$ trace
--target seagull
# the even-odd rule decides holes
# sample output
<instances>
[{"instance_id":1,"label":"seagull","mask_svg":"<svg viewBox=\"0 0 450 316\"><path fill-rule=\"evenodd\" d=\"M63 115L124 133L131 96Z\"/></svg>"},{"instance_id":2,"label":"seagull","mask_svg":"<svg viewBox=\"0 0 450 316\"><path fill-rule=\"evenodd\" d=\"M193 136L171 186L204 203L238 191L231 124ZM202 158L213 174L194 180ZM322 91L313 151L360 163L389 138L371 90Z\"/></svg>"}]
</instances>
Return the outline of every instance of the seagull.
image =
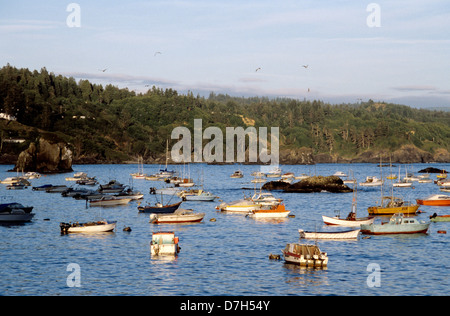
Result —
<instances>
[{"instance_id":1,"label":"seagull","mask_svg":"<svg viewBox=\"0 0 450 316\"><path fill-rule=\"evenodd\" d=\"M261 67L258 68L254 71L257 72L259 70L261 70Z\"/></svg>"},{"instance_id":2,"label":"seagull","mask_svg":"<svg viewBox=\"0 0 450 316\"><path fill-rule=\"evenodd\" d=\"M309 65L303 65L301 66L305 68L305 69L308 68Z\"/></svg>"},{"instance_id":3,"label":"seagull","mask_svg":"<svg viewBox=\"0 0 450 316\"><path fill-rule=\"evenodd\" d=\"M154 53L154 57L155 56L158 54L162 54L162 53L158 51Z\"/></svg>"},{"instance_id":4,"label":"seagull","mask_svg":"<svg viewBox=\"0 0 450 316\"><path fill-rule=\"evenodd\" d=\"M99 69L99 71L104 72L109 68L104 68L106 69Z\"/></svg>"}]
</instances>

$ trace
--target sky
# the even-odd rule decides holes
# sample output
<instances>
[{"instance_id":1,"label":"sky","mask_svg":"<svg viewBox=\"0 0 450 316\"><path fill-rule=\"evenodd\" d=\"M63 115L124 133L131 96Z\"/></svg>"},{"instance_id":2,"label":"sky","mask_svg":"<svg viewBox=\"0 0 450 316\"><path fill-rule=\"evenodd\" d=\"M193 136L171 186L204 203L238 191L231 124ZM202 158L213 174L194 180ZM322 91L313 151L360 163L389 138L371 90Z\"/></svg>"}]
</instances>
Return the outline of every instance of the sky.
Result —
<instances>
[{"instance_id":1,"label":"sky","mask_svg":"<svg viewBox=\"0 0 450 316\"><path fill-rule=\"evenodd\" d=\"M50 72L105 85L109 84L143 93L154 85L162 89L171 88L183 93L189 91L206 97L212 92L246 97L253 96L284 97L299 99L320 100L334 104L372 100L404 104L416 107L450 107L450 1L446 0L351 0L271 0L222 0L140 0L93 0L63 1L0 0L0 68L9 63L13 67L40 70L43 66Z\"/></svg>"}]
</instances>

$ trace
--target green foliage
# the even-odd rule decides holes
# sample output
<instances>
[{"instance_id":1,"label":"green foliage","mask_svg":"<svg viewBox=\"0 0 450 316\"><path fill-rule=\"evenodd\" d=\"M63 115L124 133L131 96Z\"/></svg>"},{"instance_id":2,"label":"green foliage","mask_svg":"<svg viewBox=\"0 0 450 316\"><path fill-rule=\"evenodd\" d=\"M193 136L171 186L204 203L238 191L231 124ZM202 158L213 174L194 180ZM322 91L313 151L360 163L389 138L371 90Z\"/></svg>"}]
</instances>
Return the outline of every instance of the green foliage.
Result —
<instances>
[{"instance_id":1,"label":"green foliage","mask_svg":"<svg viewBox=\"0 0 450 316\"><path fill-rule=\"evenodd\" d=\"M280 144L282 148L310 147L317 153L331 153L351 157L370 149L387 149L393 151L406 144L412 144L424 150L433 151L440 147L450 150L450 113L411 108L406 106L369 101L365 103L332 105L316 100L297 100L285 98L270 99L266 97L243 98L211 93L208 98L195 97L191 91L182 96L172 89L163 90L153 86L144 95L109 85L101 86L82 79L77 83L74 78L68 78L50 73L44 68L39 70L18 69L8 65L0 69L0 112L15 115L17 121L34 129L20 136L36 137L36 129L57 133L74 147L75 157L90 156L102 160L126 160L133 156L153 157L164 152L172 131L176 126L186 126L193 132L194 119L202 119L203 129L209 126L218 126L225 135L226 127L248 126L263 127L280 127ZM2 124L3 135L19 133Z\"/></svg>"}]
</instances>

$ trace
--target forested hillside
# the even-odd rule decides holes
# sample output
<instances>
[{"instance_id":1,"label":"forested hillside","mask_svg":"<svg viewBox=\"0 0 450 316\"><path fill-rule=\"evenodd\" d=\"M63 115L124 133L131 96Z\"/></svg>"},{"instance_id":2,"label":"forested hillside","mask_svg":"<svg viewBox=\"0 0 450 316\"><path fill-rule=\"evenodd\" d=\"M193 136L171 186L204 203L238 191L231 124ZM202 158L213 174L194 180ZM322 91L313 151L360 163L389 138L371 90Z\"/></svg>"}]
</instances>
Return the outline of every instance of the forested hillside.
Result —
<instances>
[{"instance_id":1,"label":"forested hillside","mask_svg":"<svg viewBox=\"0 0 450 316\"><path fill-rule=\"evenodd\" d=\"M450 151L450 113L411 108L407 106L375 102L371 100L357 104L347 104L331 105L318 100L270 99L265 97L243 98L211 93L207 98L188 94L182 95L171 89L164 90L154 87L142 94L108 85L104 87L85 80L78 81L49 72L44 68L32 71L8 65L0 69L0 112L15 116L18 122L1 122L1 138L23 138L27 141L16 149L12 146L2 146L2 155L8 150L16 150L26 146L44 131L53 132L70 144L73 149L75 161L87 158L101 162L130 160L140 156L149 161L164 154L166 141L176 126L188 126L192 131L194 118L203 119L203 127L216 126L224 129L228 126L280 127L280 150L290 150L306 147L314 154L324 154L351 159L368 151L395 151L405 145L410 145L432 154L439 150Z\"/></svg>"}]
</instances>

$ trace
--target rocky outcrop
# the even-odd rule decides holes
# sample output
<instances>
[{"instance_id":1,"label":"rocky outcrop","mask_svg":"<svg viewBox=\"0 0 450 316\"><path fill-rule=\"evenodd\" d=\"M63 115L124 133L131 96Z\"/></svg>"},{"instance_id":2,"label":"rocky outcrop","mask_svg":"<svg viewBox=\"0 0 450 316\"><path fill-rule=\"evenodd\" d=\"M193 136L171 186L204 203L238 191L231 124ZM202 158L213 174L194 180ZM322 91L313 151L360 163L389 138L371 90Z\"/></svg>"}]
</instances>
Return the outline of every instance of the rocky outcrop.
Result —
<instances>
[{"instance_id":1,"label":"rocky outcrop","mask_svg":"<svg viewBox=\"0 0 450 316\"><path fill-rule=\"evenodd\" d=\"M69 172L73 171L72 166L72 153L67 144L60 140L56 139L49 139L41 137L36 145L33 141L28 148L20 153L13 171L24 171L22 172L35 171L41 173L56 173Z\"/></svg>"},{"instance_id":2,"label":"rocky outcrop","mask_svg":"<svg viewBox=\"0 0 450 316\"><path fill-rule=\"evenodd\" d=\"M292 184L289 184L282 181L275 181L269 182L263 185L262 190L282 190L283 192L296 193L309 193L320 192L324 191L334 193L345 193L352 192L352 189L343 183L342 179L336 176L330 176L326 177L322 176L313 176Z\"/></svg>"}]
</instances>

